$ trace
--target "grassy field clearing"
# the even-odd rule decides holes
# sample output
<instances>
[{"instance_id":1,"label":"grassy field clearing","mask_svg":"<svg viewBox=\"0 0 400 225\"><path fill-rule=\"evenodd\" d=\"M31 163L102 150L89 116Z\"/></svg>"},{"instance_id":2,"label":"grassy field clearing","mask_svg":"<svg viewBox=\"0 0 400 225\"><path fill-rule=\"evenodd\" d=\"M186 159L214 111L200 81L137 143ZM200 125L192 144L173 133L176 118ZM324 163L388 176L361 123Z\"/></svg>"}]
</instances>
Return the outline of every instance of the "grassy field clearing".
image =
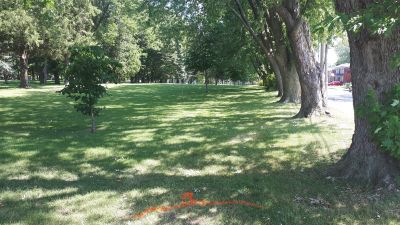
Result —
<instances>
[{"instance_id":1,"label":"grassy field clearing","mask_svg":"<svg viewBox=\"0 0 400 225\"><path fill-rule=\"evenodd\" d=\"M98 119L98 132L92 136L89 131L89 119L75 112L69 100L55 93L61 87L51 86L22 90L2 85L0 87L0 224L162 224L185 225L236 224L400 224L400 194L387 194L363 189L355 184L346 184L341 180L327 179L325 172L344 152L350 145L354 125L352 115L344 115L332 108L333 116L310 120L296 120L290 119L298 110L298 106L290 104L284 105L276 103L275 93L267 93L258 87L212 86L209 94L205 94L203 86L175 85L120 85L110 87L110 95L99 102L107 108ZM181 202L180 195L186 192L194 192L196 198L212 201L239 200L247 201L262 205L262 209L236 205L204 207L196 206L163 213L153 213L141 219L128 218L151 207L163 205L175 205Z\"/></svg>"}]
</instances>

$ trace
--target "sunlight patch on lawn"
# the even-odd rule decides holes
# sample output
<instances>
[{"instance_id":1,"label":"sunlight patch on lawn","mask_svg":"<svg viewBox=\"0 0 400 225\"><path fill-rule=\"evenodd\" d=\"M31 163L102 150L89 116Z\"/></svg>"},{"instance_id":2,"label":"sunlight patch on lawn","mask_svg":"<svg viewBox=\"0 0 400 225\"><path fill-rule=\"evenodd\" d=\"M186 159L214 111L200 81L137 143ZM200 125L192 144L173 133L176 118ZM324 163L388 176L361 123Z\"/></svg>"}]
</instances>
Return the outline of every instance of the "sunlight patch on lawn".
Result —
<instances>
[{"instance_id":1,"label":"sunlight patch on lawn","mask_svg":"<svg viewBox=\"0 0 400 225\"><path fill-rule=\"evenodd\" d=\"M155 169L161 165L161 164L160 160L149 159L145 159L147 160L142 161L134 166L135 171L136 169L136 174L145 174L149 173L154 172Z\"/></svg>"},{"instance_id":2,"label":"sunlight patch on lawn","mask_svg":"<svg viewBox=\"0 0 400 225\"><path fill-rule=\"evenodd\" d=\"M26 181L32 179L54 180L66 181L70 182L71 181L76 181L80 178L77 175L71 172L55 168L47 167L41 167L37 170L33 170L29 168L29 164L27 160L23 161L22 160L17 163L14 163L10 168L9 165L7 170L10 172L7 177L8 180L21 181ZM14 171L17 171L19 172L14 174ZM15 169L16 166L18 170Z\"/></svg>"},{"instance_id":3,"label":"sunlight patch on lawn","mask_svg":"<svg viewBox=\"0 0 400 225\"><path fill-rule=\"evenodd\" d=\"M109 110L114 109L123 109L127 106L119 105L108 105L107 104L106 109L111 109Z\"/></svg>"},{"instance_id":4,"label":"sunlight patch on lawn","mask_svg":"<svg viewBox=\"0 0 400 225\"><path fill-rule=\"evenodd\" d=\"M4 89L0 89L0 97L9 98L21 97L25 97L35 93L43 93L54 92L58 91L62 89L62 86L44 86L39 88L25 89L16 88Z\"/></svg>"},{"instance_id":5,"label":"sunlight patch on lawn","mask_svg":"<svg viewBox=\"0 0 400 225\"><path fill-rule=\"evenodd\" d=\"M155 133L159 130L157 129L140 129L136 130L124 131L123 134L124 134L122 140L126 141L141 142L149 142L153 141Z\"/></svg>"},{"instance_id":6,"label":"sunlight patch on lawn","mask_svg":"<svg viewBox=\"0 0 400 225\"><path fill-rule=\"evenodd\" d=\"M206 109L200 109L202 108L186 110L182 107L178 105L173 107L175 110L174 111L174 112L164 116L161 118L159 120L164 123L170 123L177 122L182 119L190 118L194 118L200 116L207 116L209 113L210 112ZM173 108L171 107L169 107L169 108Z\"/></svg>"},{"instance_id":7,"label":"sunlight patch on lawn","mask_svg":"<svg viewBox=\"0 0 400 225\"><path fill-rule=\"evenodd\" d=\"M85 152L85 159L102 159L113 156L113 150L108 148L98 147L96 148L88 148Z\"/></svg>"},{"instance_id":8,"label":"sunlight patch on lawn","mask_svg":"<svg viewBox=\"0 0 400 225\"><path fill-rule=\"evenodd\" d=\"M116 192L112 191L98 191L90 193L77 195L64 199L57 200L50 203L50 206L54 207L54 210L51 216L57 220L68 222L70 224L101 224L110 223L114 221L122 219L123 216L126 215L126 210L123 209L123 199Z\"/></svg>"},{"instance_id":9,"label":"sunlight patch on lawn","mask_svg":"<svg viewBox=\"0 0 400 225\"><path fill-rule=\"evenodd\" d=\"M54 168L41 168L41 170L33 173L32 177L37 177L43 179L49 179L47 180L57 179L66 181L70 182L73 181L77 181L79 178L79 176L70 172L56 169Z\"/></svg>"},{"instance_id":10,"label":"sunlight patch on lawn","mask_svg":"<svg viewBox=\"0 0 400 225\"><path fill-rule=\"evenodd\" d=\"M206 137L202 136L198 136L190 135L190 133L186 133L188 134L180 135L176 135L169 138L165 140L165 144L182 144L190 142L199 143L205 142L207 140Z\"/></svg>"},{"instance_id":11,"label":"sunlight patch on lawn","mask_svg":"<svg viewBox=\"0 0 400 225\"><path fill-rule=\"evenodd\" d=\"M82 174L89 174L104 175L108 175L108 172L104 171L101 167L94 165L90 163L84 163L77 166L79 170Z\"/></svg>"},{"instance_id":12,"label":"sunlight patch on lawn","mask_svg":"<svg viewBox=\"0 0 400 225\"><path fill-rule=\"evenodd\" d=\"M150 189L145 192L148 193L152 195L159 195L168 193L169 190L165 188L158 187L156 188Z\"/></svg>"},{"instance_id":13,"label":"sunlight patch on lawn","mask_svg":"<svg viewBox=\"0 0 400 225\"><path fill-rule=\"evenodd\" d=\"M17 177L24 176L30 172L28 168L30 161L27 159L21 159L14 162L10 163L8 163L0 164L0 175L6 177L13 177L16 179L20 179Z\"/></svg>"},{"instance_id":14,"label":"sunlight patch on lawn","mask_svg":"<svg viewBox=\"0 0 400 225\"><path fill-rule=\"evenodd\" d=\"M211 165L204 166L202 169L196 169L186 168L178 166L165 170L165 174L169 176L174 176L193 177L197 177L211 175L215 175L228 174L229 167L228 166L211 164Z\"/></svg>"},{"instance_id":15,"label":"sunlight patch on lawn","mask_svg":"<svg viewBox=\"0 0 400 225\"><path fill-rule=\"evenodd\" d=\"M74 188L70 187L71 188L57 189L52 190L41 188L35 188L27 190L10 191L6 191L0 192L0 199L13 201L17 200L30 201L39 199L43 198L56 197L60 195L64 195L76 193L78 190L78 188Z\"/></svg>"},{"instance_id":16,"label":"sunlight patch on lawn","mask_svg":"<svg viewBox=\"0 0 400 225\"><path fill-rule=\"evenodd\" d=\"M245 134L241 134L233 138L227 142L222 145L234 145L246 143L252 141L256 139L257 135L257 133L255 132L249 132ZM241 129L239 126L237 129Z\"/></svg>"},{"instance_id":17,"label":"sunlight patch on lawn","mask_svg":"<svg viewBox=\"0 0 400 225\"><path fill-rule=\"evenodd\" d=\"M222 154L208 154L207 156L206 154L205 160L212 162L218 163L228 163L234 165L242 165L246 163L246 159L244 157L240 156L231 155L227 156Z\"/></svg>"}]
</instances>

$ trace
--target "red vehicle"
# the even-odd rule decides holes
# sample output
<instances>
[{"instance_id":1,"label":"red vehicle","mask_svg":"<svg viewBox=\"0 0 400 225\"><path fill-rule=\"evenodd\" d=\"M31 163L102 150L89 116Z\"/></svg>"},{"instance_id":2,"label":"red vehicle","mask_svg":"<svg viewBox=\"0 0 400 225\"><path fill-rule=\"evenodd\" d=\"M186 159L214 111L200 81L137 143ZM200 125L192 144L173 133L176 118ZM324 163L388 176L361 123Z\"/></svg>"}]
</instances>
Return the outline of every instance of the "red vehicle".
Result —
<instances>
[{"instance_id":1,"label":"red vehicle","mask_svg":"<svg viewBox=\"0 0 400 225\"><path fill-rule=\"evenodd\" d=\"M328 82L328 86L342 86L343 84L343 82L341 81L334 81L329 83Z\"/></svg>"}]
</instances>

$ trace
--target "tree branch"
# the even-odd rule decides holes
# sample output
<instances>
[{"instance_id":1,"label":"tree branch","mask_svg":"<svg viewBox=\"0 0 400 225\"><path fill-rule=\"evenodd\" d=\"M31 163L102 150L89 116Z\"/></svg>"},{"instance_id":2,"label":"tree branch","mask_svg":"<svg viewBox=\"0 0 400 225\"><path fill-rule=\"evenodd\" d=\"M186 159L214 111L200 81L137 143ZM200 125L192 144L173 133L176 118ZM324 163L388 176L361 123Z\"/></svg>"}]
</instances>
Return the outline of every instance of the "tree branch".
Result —
<instances>
[{"instance_id":1,"label":"tree branch","mask_svg":"<svg viewBox=\"0 0 400 225\"><path fill-rule=\"evenodd\" d=\"M253 14L256 20L260 19L259 18L259 14L256 6L254 2L254 0L248 0L248 2L253 12Z\"/></svg>"},{"instance_id":2,"label":"tree branch","mask_svg":"<svg viewBox=\"0 0 400 225\"><path fill-rule=\"evenodd\" d=\"M277 12L278 14L282 19L288 27L289 30L292 30L294 27L296 23L295 20L286 7L282 5L281 5L277 7Z\"/></svg>"},{"instance_id":3,"label":"tree branch","mask_svg":"<svg viewBox=\"0 0 400 225\"><path fill-rule=\"evenodd\" d=\"M252 36L254 40L258 43L267 56L271 56L270 47L266 41L262 41L264 40L255 32L245 14L245 12L243 8L242 9L241 1L239 0L235 0L236 5L238 9L238 11L236 10L232 7L230 7L231 9L234 13L241 21Z\"/></svg>"}]
</instances>

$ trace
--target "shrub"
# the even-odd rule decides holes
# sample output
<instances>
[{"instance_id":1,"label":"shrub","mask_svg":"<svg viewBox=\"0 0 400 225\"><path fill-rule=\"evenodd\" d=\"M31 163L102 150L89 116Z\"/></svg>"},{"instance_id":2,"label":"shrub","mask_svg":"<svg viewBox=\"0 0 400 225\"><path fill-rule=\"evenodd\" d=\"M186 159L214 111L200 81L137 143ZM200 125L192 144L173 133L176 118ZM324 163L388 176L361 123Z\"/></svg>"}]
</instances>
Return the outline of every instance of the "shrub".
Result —
<instances>
[{"instance_id":1,"label":"shrub","mask_svg":"<svg viewBox=\"0 0 400 225\"><path fill-rule=\"evenodd\" d=\"M259 80L258 85L260 86L264 86L266 91L276 91L278 89L277 86L277 81L275 76L271 75L264 77L263 79Z\"/></svg>"},{"instance_id":2,"label":"shrub","mask_svg":"<svg viewBox=\"0 0 400 225\"><path fill-rule=\"evenodd\" d=\"M372 127L373 135L375 140L383 150L387 152L397 159L400 159L400 85L397 85L385 98L384 102L379 102L374 92L370 91L367 97L367 102L363 108L362 112L366 117Z\"/></svg>"}]
</instances>

